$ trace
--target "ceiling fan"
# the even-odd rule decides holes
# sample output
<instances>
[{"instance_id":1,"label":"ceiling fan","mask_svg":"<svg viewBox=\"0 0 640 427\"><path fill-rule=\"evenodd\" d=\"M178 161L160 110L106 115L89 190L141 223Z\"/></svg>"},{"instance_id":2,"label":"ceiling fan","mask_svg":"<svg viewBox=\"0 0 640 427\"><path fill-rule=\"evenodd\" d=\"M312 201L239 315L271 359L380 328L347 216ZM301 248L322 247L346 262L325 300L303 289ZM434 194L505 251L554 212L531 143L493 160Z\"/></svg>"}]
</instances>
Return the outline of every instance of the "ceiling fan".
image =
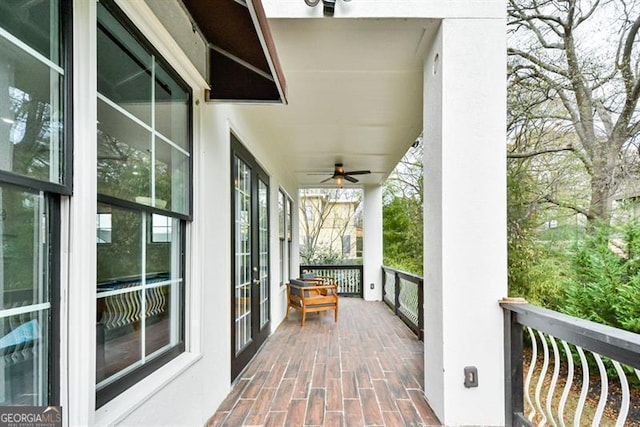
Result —
<instances>
[{"instance_id":1,"label":"ceiling fan","mask_svg":"<svg viewBox=\"0 0 640 427\"><path fill-rule=\"evenodd\" d=\"M335 166L334 172L332 176L321 181L320 183L324 183L332 179L334 180L337 185L343 185L344 180L348 181L352 183L357 183L358 179L352 177L352 175L363 175L372 173L368 170L351 171L345 172L344 168L342 163L336 163Z\"/></svg>"}]
</instances>

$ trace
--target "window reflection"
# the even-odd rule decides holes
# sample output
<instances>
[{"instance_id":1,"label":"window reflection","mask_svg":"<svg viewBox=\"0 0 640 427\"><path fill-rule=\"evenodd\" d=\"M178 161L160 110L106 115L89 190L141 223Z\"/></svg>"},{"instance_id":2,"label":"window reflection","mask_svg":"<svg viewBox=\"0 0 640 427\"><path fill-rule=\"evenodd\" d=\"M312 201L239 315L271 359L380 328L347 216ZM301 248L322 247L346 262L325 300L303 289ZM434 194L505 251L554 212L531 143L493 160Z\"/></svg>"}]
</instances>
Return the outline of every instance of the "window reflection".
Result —
<instances>
[{"instance_id":1,"label":"window reflection","mask_svg":"<svg viewBox=\"0 0 640 427\"><path fill-rule=\"evenodd\" d=\"M0 113L0 169L33 178L56 183L62 183L62 110L61 100L62 77L59 73L6 40L0 37Z\"/></svg>"},{"instance_id":2,"label":"window reflection","mask_svg":"<svg viewBox=\"0 0 640 427\"><path fill-rule=\"evenodd\" d=\"M46 248L48 222L43 195L24 191L8 186L0 186L0 273L0 375L4 380L0 385L0 405L38 405L46 401L48 394L48 340L50 308L48 289L48 252ZM40 230L43 225L44 233Z\"/></svg>"},{"instance_id":3,"label":"window reflection","mask_svg":"<svg viewBox=\"0 0 640 427\"><path fill-rule=\"evenodd\" d=\"M181 252L182 236L176 219L160 215L124 209L100 203L99 211L110 211L112 228L110 245L98 245L97 324L97 353L96 370L98 389L103 388L182 341L182 329L180 313L180 304L183 275L179 256Z\"/></svg>"},{"instance_id":4,"label":"window reflection","mask_svg":"<svg viewBox=\"0 0 640 427\"><path fill-rule=\"evenodd\" d=\"M189 214L190 170L190 92L183 83L169 72L161 60L145 47L99 2L98 12L98 193L182 214Z\"/></svg>"}]
</instances>

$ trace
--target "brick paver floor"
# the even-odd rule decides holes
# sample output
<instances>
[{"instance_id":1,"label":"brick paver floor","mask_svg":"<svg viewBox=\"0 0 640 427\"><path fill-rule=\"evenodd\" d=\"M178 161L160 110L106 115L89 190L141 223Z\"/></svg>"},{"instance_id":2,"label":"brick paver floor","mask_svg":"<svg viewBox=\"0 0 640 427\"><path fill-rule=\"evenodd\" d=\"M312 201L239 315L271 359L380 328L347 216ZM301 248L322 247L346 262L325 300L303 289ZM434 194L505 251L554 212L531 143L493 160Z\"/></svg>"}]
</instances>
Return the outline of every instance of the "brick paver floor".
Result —
<instances>
[{"instance_id":1,"label":"brick paver floor","mask_svg":"<svg viewBox=\"0 0 640 427\"><path fill-rule=\"evenodd\" d=\"M440 424L423 396L423 344L382 302L366 302L358 298L340 298L339 321L334 323L333 312L308 315L304 328L300 326L300 313L292 311L289 319L282 323L235 382L229 395L208 422L208 426L290 426L428 426Z\"/></svg>"}]
</instances>

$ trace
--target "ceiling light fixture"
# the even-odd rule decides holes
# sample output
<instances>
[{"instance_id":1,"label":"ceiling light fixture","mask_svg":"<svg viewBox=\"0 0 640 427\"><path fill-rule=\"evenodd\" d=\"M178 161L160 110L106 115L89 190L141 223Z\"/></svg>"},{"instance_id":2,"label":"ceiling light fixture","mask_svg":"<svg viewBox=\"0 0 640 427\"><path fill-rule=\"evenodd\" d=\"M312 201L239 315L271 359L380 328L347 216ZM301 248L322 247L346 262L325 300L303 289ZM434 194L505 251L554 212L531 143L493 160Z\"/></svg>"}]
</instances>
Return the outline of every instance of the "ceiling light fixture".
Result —
<instances>
[{"instance_id":1,"label":"ceiling light fixture","mask_svg":"<svg viewBox=\"0 0 640 427\"><path fill-rule=\"evenodd\" d=\"M323 6L323 12L324 16L332 17L334 16L336 0L322 0ZM320 0L304 0L307 5L311 7L315 7L319 4ZM349 2L351 0L342 0L345 2Z\"/></svg>"}]
</instances>

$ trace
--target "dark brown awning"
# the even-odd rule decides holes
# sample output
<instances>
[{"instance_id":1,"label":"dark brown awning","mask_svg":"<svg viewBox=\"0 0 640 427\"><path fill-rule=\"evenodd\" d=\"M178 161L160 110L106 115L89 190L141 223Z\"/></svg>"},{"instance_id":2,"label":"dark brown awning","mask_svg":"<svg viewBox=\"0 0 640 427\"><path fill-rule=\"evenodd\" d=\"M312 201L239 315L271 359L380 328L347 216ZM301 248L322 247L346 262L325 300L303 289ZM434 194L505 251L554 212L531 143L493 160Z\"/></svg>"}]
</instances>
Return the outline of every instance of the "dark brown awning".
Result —
<instances>
[{"instance_id":1,"label":"dark brown awning","mask_svg":"<svg viewBox=\"0 0 640 427\"><path fill-rule=\"evenodd\" d=\"M256 102L269 102L286 103L286 85L264 11L260 0L182 0L184 4L209 46L208 73L208 82L211 88L209 95L209 100Z\"/></svg>"}]
</instances>

